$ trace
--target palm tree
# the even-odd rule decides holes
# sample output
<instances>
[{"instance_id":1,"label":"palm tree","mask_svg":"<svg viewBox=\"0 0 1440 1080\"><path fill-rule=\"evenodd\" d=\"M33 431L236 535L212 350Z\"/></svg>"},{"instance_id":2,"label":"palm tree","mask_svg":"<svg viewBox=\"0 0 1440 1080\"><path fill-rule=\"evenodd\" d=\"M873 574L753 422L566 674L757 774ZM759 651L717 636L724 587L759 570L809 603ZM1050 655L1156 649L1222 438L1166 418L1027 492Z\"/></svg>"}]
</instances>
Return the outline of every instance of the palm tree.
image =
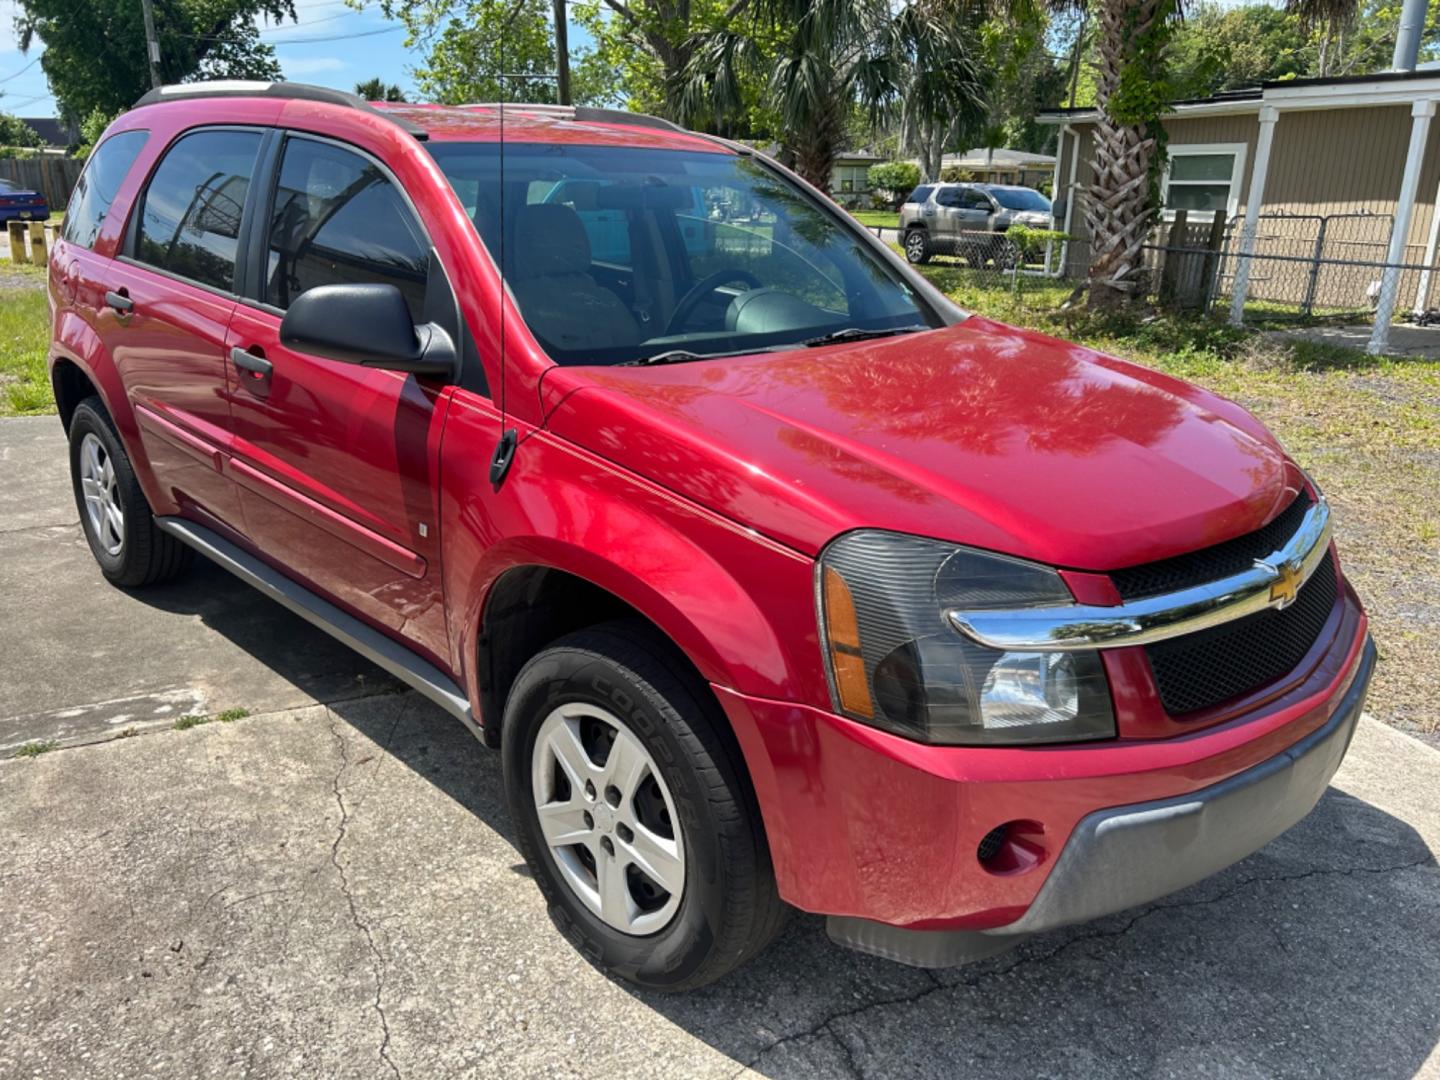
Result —
<instances>
[{"instance_id":1,"label":"palm tree","mask_svg":"<svg viewBox=\"0 0 1440 1080\"><path fill-rule=\"evenodd\" d=\"M357 83L354 91L358 96L367 101L380 101L396 103L402 103L406 101L406 97L402 88L397 85L385 83L381 78L376 77Z\"/></svg>"},{"instance_id":2,"label":"palm tree","mask_svg":"<svg viewBox=\"0 0 1440 1080\"><path fill-rule=\"evenodd\" d=\"M1093 181L1082 204L1093 248L1089 273L1090 306L1102 308L1120 306L1143 292L1143 246L1158 206L1159 139L1163 132L1162 116L1166 109L1166 54L1170 31L1183 14L1183 0L1088 0L1077 0L1072 6L1087 6L1095 24L1096 106L1100 116L1094 127ZM1285 7L1308 25L1342 22L1354 15L1359 0L1287 0ZM1065 0L1051 0L1052 6L1066 6Z\"/></svg>"},{"instance_id":3,"label":"palm tree","mask_svg":"<svg viewBox=\"0 0 1440 1080\"><path fill-rule=\"evenodd\" d=\"M782 149L805 179L828 191L834 162L846 141L846 124L854 107L868 111L875 122L895 111L905 97L912 128L969 112L981 98L965 6L950 0L924 0L896 7L886 0L756 0L714 29L694 36L689 43L691 55L680 80L679 112L686 123L720 122L743 109L741 85L746 75L764 82L768 101L778 115Z\"/></svg>"}]
</instances>

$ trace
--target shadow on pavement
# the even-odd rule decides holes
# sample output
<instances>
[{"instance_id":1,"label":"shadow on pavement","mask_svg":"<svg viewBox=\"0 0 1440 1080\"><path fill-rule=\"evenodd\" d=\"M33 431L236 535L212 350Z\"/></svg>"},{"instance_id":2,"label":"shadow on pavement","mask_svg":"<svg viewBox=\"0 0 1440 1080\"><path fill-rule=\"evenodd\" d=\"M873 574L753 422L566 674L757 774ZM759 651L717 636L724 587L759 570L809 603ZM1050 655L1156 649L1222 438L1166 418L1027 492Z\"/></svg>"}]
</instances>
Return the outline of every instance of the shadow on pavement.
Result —
<instances>
[{"instance_id":1,"label":"shadow on pavement","mask_svg":"<svg viewBox=\"0 0 1440 1080\"><path fill-rule=\"evenodd\" d=\"M322 702L374 693L394 693L404 689L403 684L346 646L273 601L207 559L196 557L183 575L173 581L136 590L121 590L133 600L165 612L198 616L205 625L253 657L264 668Z\"/></svg>"},{"instance_id":2,"label":"shadow on pavement","mask_svg":"<svg viewBox=\"0 0 1440 1080\"><path fill-rule=\"evenodd\" d=\"M994 1076L1220 1075L1413 1077L1433 1053L1440 1035L1440 905L1424 870L1435 862L1414 828L1372 805L1332 787L1312 816L1260 853L1214 878L1142 909L1028 940L1012 953L969 967L929 973L854 954L830 944L817 917L797 915L767 952L721 984L678 998L626 990L666 1019L742 1064L778 1080L816 1076L955 1076L959 1070ZM455 721L417 699L402 725L375 711L341 704L333 711L511 842L497 754L484 750Z\"/></svg>"}]
</instances>

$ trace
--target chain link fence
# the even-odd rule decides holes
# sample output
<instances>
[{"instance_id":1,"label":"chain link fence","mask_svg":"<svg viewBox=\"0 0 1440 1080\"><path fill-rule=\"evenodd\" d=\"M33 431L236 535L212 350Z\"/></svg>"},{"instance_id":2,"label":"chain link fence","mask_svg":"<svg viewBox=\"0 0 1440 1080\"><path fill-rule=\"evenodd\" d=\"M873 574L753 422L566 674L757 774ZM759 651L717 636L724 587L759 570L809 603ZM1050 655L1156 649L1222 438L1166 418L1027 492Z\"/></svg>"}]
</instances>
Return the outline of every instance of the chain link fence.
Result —
<instances>
[{"instance_id":1,"label":"chain link fence","mask_svg":"<svg viewBox=\"0 0 1440 1080\"><path fill-rule=\"evenodd\" d=\"M1425 245L1409 244L1400 263L1386 262L1394 219L1388 214L1361 210L1324 214L1260 214L1248 263L1248 282L1241 320L1250 326L1324 322L1353 324L1371 321L1384 289L1393 288L1394 318L1440 323L1440 313L1431 308L1437 268L1425 262ZM1174 219L1156 223L1144 247L1145 270L1140 285L1144 300L1165 308L1231 315L1235 286L1245 269L1242 217L1190 221L1180 212ZM980 289L1004 289L1033 298L1031 306L1045 306L1045 297L1061 304L1088 275L1093 253L1090 242L1079 238L1018 242L1003 233L963 232L925 237L923 260L955 271L947 280ZM890 230L875 230L882 238L896 243L915 261L916 239Z\"/></svg>"}]
</instances>

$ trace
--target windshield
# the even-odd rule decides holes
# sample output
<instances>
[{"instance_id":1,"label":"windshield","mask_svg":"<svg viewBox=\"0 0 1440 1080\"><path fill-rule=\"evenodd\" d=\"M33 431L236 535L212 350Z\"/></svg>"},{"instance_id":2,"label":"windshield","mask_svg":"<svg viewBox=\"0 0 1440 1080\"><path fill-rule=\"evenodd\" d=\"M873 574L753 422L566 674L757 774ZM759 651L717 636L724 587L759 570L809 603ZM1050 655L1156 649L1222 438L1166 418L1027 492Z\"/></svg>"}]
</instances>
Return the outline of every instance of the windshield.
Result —
<instances>
[{"instance_id":1,"label":"windshield","mask_svg":"<svg viewBox=\"0 0 1440 1080\"><path fill-rule=\"evenodd\" d=\"M505 143L502 183L500 144L440 142L428 145L503 273L529 329L555 361L564 365L663 362L800 345L839 331L895 332L938 324L899 273L864 245L862 239L804 192L750 158L727 154L626 147Z\"/></svg>"},{"instance_id":2,"label":"windshield","mask_svg":"<svg viewBox=\"0 0 1440 1080\"><path fill-rule=\"evenodd\" d=\"M18 186L6 180L0 179L0 193L15 193L21 190Z\"/></svg>"},{"instance_id":3,"label":"windshield","mask_svg":"<svg viewBox=\"0 0 1440 1080\"><path fill-rule=\"evenodd\" d=\"M1052 208L1050 201L1038 192L1027 188L990 188L988 193L1005 208L1020 211L1036 211L1050 213Z\"/></svg>"}]
</instances>

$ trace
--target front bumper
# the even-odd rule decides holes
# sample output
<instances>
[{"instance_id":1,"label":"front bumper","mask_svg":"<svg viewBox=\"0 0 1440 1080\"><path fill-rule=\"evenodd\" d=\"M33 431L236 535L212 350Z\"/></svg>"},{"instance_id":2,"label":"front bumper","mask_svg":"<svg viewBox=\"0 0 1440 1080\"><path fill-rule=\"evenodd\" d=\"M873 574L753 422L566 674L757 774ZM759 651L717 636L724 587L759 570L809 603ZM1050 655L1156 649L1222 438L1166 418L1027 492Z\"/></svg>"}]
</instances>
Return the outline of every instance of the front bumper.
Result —
<instances>
[{"instance_id":1,"label":"front bumper","mask_svg":"<svg viewBox=\"0 0 1440 1080\"><path fill-rule=\"evenodd\" d=\"M996 951L1022 934L1138 904L1190 883L1242 858L1297 821L1318 799L1345 746L1364 697L1373 657L1359 603L1347 588L1297 682L1237 715L1190 731L1173 723L1174 734L1045 747L951 747L920 744L806 705L755 698L715 687L740 743L763 817L781 896L797 908L834 917L831 927L859 948L886 939L936 942L946 935ZM998 860L982 856L987 836L1003 824L1019 841ZM1246 799L1216 797L1272 773L1285 776ZM1336 751L1333 762L1306 753L1304 768L1293 762L1313 738ZM1276 792L1305 790L1281 806ZM1162 832L1138 828L1158 820L1170 823ZM1317 733L1344 729L1337 743ZM1183 839L1184 858L1171 854Z\"/></svg>"},{"instance_id":2,"label":"front bumper","mask_svg":"<svg viewBox=\"0 0 1440 1080\"><path fill-rule=\"evenodd\" d=\"M1085 921L1147 903L1195 883L1249 856L1304 818L1315 807L1348 748L1365 701L1375 661L1375 646L1367 640L1354 678L1330 721L1286 750L1233 777L1189 795L1095 811L1079 821L1031 907L1016 922L985 931L930 931L905 929L863 919L832 916L828 928L832 939L859 950L920 967L951 966L1003 952L1025 935Z\"/></svg>"}]
</instances>

